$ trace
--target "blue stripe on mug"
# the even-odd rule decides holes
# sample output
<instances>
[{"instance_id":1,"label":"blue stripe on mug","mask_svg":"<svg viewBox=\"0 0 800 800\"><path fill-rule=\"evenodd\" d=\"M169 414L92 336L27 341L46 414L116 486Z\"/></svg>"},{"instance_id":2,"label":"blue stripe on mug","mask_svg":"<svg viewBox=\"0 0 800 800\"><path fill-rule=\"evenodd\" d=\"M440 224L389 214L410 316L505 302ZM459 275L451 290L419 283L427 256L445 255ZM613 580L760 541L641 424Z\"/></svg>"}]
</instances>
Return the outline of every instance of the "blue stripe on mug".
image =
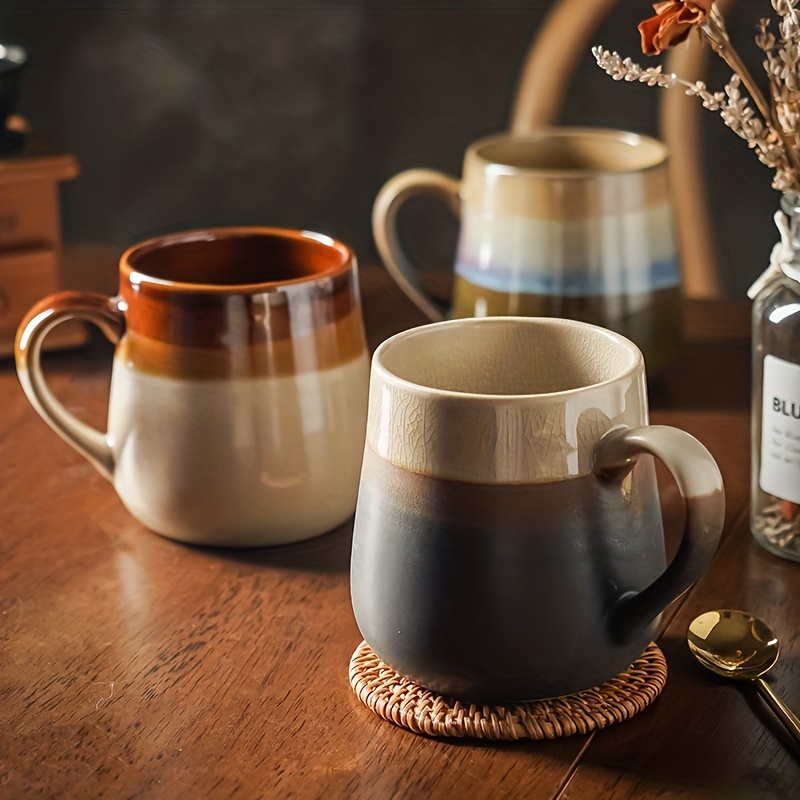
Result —
<instances>
[{"instance_id":1,"label":"blue stripe on mug","mask_svg":"<svg viewBox=\"0 0 800 800\"><path fill-rule=\"evenodd\" d=\"M621 268L614 271L601 267L576 270L555 270L551 273L546 274L522 267L511 268L493 264L491 270L484 270L464 258L463 254L459 254L456 266L456 274L473 284L496 292L570 296L610 296L624 294L635 294L677 287L680 282L680 272L678 262L676 258L651 263L648 268Z\"/></svg>"}]
</instances>

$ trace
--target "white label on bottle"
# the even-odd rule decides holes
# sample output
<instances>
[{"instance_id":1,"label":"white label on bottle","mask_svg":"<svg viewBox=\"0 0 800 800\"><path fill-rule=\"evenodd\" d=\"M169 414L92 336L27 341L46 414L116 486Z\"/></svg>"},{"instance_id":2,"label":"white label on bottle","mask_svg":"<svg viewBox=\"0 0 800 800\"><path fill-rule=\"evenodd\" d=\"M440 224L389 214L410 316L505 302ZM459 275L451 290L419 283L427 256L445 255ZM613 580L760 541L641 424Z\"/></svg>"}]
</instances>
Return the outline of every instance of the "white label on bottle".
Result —
<instances>
[{"instance_id":1,"label":"white label on bottle","mask_svg":"<svg viewBox=\"0 0 800 800\"><path fill-rule=\"evenodd\" d=\"M762 490L781 499L800 504L800 366L768 354L764 359L763 384L762 436L760 482Z\"/></svg>"}]
</instances>

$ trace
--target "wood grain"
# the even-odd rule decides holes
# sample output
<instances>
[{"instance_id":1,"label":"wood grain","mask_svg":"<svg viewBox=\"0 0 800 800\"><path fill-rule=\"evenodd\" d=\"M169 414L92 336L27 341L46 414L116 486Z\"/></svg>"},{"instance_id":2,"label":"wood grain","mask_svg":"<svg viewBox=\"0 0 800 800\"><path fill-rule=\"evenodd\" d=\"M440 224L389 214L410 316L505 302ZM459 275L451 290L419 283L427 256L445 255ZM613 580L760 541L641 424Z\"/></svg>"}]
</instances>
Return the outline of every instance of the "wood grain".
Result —
<instances>
[{"instance_id":1,"label":"wood grain","mask_svg":"<svg viewBox=\"0 0 800 800\"><path fill-rule=\"evenodd\" d=\"M713 409L706 398L723 390L676 366L653 391L653 421L683 427L706 444L720 463L729 496L725 540L708 575L665 615L662 642L671 672L663 696L639 717L591 736L536 743L480 743L425 739L379 720L357 701L347 682L347 663L360 638L351 613L348 580L351 525L302 545L250 551L199 549L174 543L147 532L126 513L110 486L44 425L25 401L10 363L0 368L0 797L473 798L636 798L787 797L800 795L796 753L754 693L706 675L692 661L682 640L688 620L707 608L734 606L763 615L787 643L772 680L790 704L800 709L800 644L795 644L800 596L797 567L765 553L750 539L745 518L749 476L747 395L736 395L742 376L721 368L749 358L746 317L732 327L728 307L705 304L706 331L719 313L721 336L686 342L682 359L732 388L725 404ZM95 334L87 348L44 356L52 390L81 418L101 427L107 400L111 347ZM366 266L360 277L370 347L394 332L425 321L377 268ZM667 475L661 475L664 509L671 540L680 528L681 506ZM106 252L102 270L90 280L108 283ZM694 396L695 404L675 403Z\"/></svg>"},{"instance_id":2,"label":"wood grain","mask_svg":"<svg viewBox=\"0 0 800 800\"><path fill-rule=\"evenodd\" d=\"M689 652L684 638L690 621L700 614L713 608L743 608L767 621L781 642L781 657L768 678L792 709L800 708L800 643L796 637L800 587L796 565L772 556L757 545L750 534L747 516L743 514L731 529L706 577L689 592L659 643L667 657L671 675L662 694L651 709L593 741L581 763L560 798L618 799L635 797L704 798L791 798L800 796L800 749L756 693L755 687L718 678L700 667Z\"/></svg>"}]
</instances>

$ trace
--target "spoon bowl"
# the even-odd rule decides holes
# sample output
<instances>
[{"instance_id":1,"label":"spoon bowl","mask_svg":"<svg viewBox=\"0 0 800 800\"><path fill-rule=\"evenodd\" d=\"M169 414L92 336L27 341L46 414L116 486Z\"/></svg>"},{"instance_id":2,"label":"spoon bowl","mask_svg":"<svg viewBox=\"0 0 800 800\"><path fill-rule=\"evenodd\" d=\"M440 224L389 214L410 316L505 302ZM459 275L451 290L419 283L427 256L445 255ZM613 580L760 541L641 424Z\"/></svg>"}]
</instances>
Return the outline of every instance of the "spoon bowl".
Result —
<instances>
[{"instance_id":1,"label":"spoon bowl","mask_svg":"<svg viewBox=\"0 0 800 800\"><path fill-rule=\"evenodd\" d=\"M766 673L777 661L779 654L778 640L764 622L744 612L735 610L706 611L690 624L687 635L687 641L690 649L697 659L710 670L720 675L745 680L752 680Z\"/></svg>"},{"instance_id":2,"label":"spoon bowl","mask_svg":"<svg viewBox=\"0 0 800 800\"><path fill-rule=\"evenodd\" d=\"M800 742L800 720L786 705L762 677L777 661L779 654L779 644L777 638L764 622L743 611L735 610L715 610L704 613L692 621L687 632L687 643L692 653L702 665L716 674L724 677L753 682L791 734Z\"/></svg>"}]
</instances>

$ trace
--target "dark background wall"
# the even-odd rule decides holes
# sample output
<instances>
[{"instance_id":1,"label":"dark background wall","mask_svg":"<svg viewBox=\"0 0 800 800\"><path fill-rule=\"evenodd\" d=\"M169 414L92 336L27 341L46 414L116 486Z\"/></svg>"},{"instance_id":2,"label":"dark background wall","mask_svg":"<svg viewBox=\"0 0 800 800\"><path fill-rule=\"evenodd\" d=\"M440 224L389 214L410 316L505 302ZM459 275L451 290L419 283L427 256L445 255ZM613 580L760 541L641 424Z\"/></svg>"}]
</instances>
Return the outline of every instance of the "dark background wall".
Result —
<instances>
[{"instance_id":1,"label":"dark background wall","mask_svg":"<svg viewBox=\"0 0 800 800\"><path fill-rule=\"evenodd\" d=\"M25 45L31 55L20 109L36 129L51 134L78 156L83 174L63 187L63 215L66 240L127 245L150 235L202 225L258 223L315 229L351 242L364 260L376 258L369 228L370 205L381 184L401 168L425 165L458 174L464 147L476 137L506 128L523 55L550 5L549 0L434 0L425 3L396 0L192 0L0 0L0 40ZM714 223L729 293L739 295L766 264L775 235L771 218L780 198L769 188L770 174L710 112L704 122L706 176L715 197ZM659 89L613 82L596 67L589 52L578 67L562 112L564 123L615 126L657 134ZM403 220L421 260L443 266L451 257L456 226L436 204L418 201ZM596 41L639 59L637 21L651 13L648 2L624 0L597 34ZM749 44L756 19L770 10L759 0L741 0L729 23L736 38ZM726 71L717 65L708 81L715 88L726 80Z\"/></svg>"}]
</instances>

